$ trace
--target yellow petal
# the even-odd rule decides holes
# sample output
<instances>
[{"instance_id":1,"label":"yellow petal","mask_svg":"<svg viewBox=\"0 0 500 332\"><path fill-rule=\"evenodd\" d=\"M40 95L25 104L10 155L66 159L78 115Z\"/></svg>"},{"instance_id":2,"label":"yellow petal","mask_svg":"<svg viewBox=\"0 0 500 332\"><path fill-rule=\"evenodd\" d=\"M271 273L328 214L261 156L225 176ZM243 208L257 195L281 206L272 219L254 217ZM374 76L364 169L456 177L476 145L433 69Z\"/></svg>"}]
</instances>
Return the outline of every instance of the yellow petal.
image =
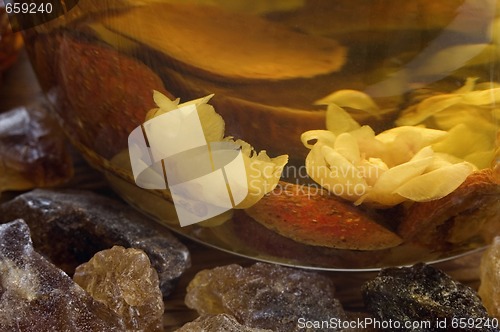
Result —
<instances>
[{"instance_id":1,"label":"yellow petal","mask_svg":"<svg viewBox=\"0 0 500 332\"><path fill-rule=\"evenodd\" d=\"M167 112L178 108L179 99L177 99L173 101L169 99L169 98L158 91L154 90L153 93L153 99L157 105L163 112Z\"/></svg>"},{"instance_id":2,"label":"yellow petal","mask_svg":"<svg viewBox=\"0 0 500 332\"><path fill-rule=\"evenodd\" d=\"M217 142L222 141L224 135L225 127L225 123L221 115L216 112L212 105L206 104L201 104L197 106L197 110L206 141L209 142Z\"/></svg>"},{"instance_id":3,"label":"yellow petal","mask_svg":"<svg viewBox=\"0 0 500 332\"><path fill-rule=\"evenodd\" d=\"M372 115L378 118L380 118L379 108L370 96L360 91L354 90L349 90L340 90L333 93L315 102L316 105L327 105L334 104L340 107L347 107L363 111Z\"/></svg>"},{"instance_id":4,"label":"yellow petal","mask_svg":"<svg viewBox=\"0 0 500 332\"><path fill-rule=\"evenodd\" d=\"M401 186L394 192L412 201L423 202L442 198L453 191L464 182L468 175L472 173L474 169L472 165L466 162L455 164L439 168L428 173L423 174L412 179Z\"/></svg>"},{"instance_id":5,"label":"yellow petal","mask_svg":"<svg viewBox=\"0 0 500 332\"><path fill-rule=\"evenodd\" d=\"M460 102L461 100L461 96L452 94L447 94L430 97L426 99L419 104L414 108L411 109L411 112L403 112L401 116L396 120L396 125L401 126L413 126L423 122L430 117Z\"/></svg>"},{"instance_id":6,"label":"yellow petal","mask_svg":"<svg viewBox=\"0 0 500 332\"><path fill-rule=\"evenodd\" d=\"M477 131L466 125L462 124L458 124L449 131L449 136L442 141L436 143L432 146L436 152L441 152L450 154L463 159L465 156L478 151L487 151L494 148L495 133L486 131Z\"/></svg>"},{"instance_id":7,"label":"yellow petal","mask_svg":"<svg viewBox=\"0 0 500 332\"><path fill-rule=\"evenodd\" d=\"M386 149L382 157L389 167L393 167L404 163L410 160L418 151L436 141L441 140L448 135L446 131L436 130L422 127L406 126L401 127L397 127L386 131L376 136L376 139L385 143Z\"/></svg>"},{"instance_id":8,"label":"yellow petal","mask_svg":"<svg viewBox=\"0 0 500 332\"><path fill-rule=\"evenodd\" d=\"M346 158L349 162L354 163L358 163L360 160L360 152L358 144L356 139L349 133L341 133L335 141L334 146L335 151L336 151Z\"/></svg>"},{"instance_id":9,"label":"yellow petal","mask_svg":"<svg viewBox=\"0 0 500 332\"><path fill-rule=\"evenodd\" d=\"M467 93L473 91L476 87L476 83L478 79L478 77L468 77L466 80L465 84L461 87L452 92L455 94L460 94Z\"/></svg>"},{"instance_id":10,"label":"yellow petal","mask_svg":"<svg viewBox=\"0 0 500 332\"><path fill-rule=\"evenodd\" d=\"M337 135L342 133L351 131L360 128L359 123L354 120L351 115L348 114L345 110L338 106L333 104L330 104L327 109L326 116L326 125L327 129Z\"/></svg>"},{"instance_id":11,"label":"yellow petal","mask_svg":"<svg viewBox=\"0 0 500 332\"><path fill-rule=\"evenodd\" d=\"M333 147L336 139L336 135L332 132L327 130L313 130L305 132L301 135L301 140L306 148L312 149L315 143L325 144Z\"/></svg>"},{"instance_id":12,"label":"yellow petal","mask_svg":"<svg viewBox=\"0 0 500 332\"><path fill-rule=\"evenodd\" d=\"M404 137L413 137L413 141L418 141L418 145L425 146L440 140L444 138L448 135L446 131L415 126L400 126L385 131L381 133L376 136L377 139L383 142L388 142L393 141L402 135L410 135Z\"/></svg>"},{"instance_id":13,"label":"yellow petal","mask_svg":"<svg viewBox=\"0 0 500 332\"><path fill-rule=\"evenodd\" d=\"M366 193L367 184L361 172L347 159L339 153L330 147L326 146L321 146L321 154L326 162L326 166L328 169L325 176L317 181L321 186L336 195L349 200L354 200Z\"/></svg>"},{"instance_id":14,"label":"yellow petal","mask_svg":"<svg viewBox=\"0 0 500 332\"><path fill-rule=\"evenodd\" d=\"M270 158L264 150L258 153L247 143L241 140L237 140L235 143L241 145L247 178L248 193L244 200L235 207L237 209L243 209L248 208L256 203L266 194L273 190L277 185L284 167L288 161L288 156L284 155L274 158Z\"/></svg>"},{"instance_id":15,"label":"yellow petal","mask_svg":"<svg viewBox=\"0 0 500 332\"><path fill-rule=\"evenodd\" d=\"M471 105L481 106L490 105L494 104L500 100L500 88L493 88L495 89L482 90L478 91L474 91L464 94L462 98L464 103Z\"/></svg>"},{"instance_id":16,"label":"yellow petal","mask_svg":"<svg viewBox=\"0 0 500 332\"><path fill-rule=\"evenodd\" d=\"M395 191L397 189L413 178L422 174L428 166L432 163L433 157L428 155L429 153L429 149L423 149L413 160L385 171L378 179L378 180L368 193L355 203L360 205L362 202L375 203L384 206L392 206L407 200Z\"/></svg>"}]
</instances>

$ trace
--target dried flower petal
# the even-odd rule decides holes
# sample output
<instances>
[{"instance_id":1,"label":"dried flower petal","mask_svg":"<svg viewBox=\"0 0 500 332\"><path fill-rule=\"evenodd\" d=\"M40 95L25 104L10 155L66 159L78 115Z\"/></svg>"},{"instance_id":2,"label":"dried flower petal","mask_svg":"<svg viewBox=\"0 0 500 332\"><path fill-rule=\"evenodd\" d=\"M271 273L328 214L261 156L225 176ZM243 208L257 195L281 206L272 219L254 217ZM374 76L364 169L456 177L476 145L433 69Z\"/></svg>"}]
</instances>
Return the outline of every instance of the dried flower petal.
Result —
<instances>
[{"instance_id":1,"label":"dried flower petal","mask_svg":"<svg viewBox=\"0 0 500 332\"><path fill-rule=\"evenodd\" d=\"M460 163L438 168L432 171L413 178L398 188L395 193L413 201L422 202L439 199L451 193L472 173L474 169L471 164L464 162Z\"/></svg>"},{"instance_id":2,"label":"dried flower petal","mask_svg":"<svg viewBox=\"0 0 500 332\"><path fill-rule=\"evenodd\" d=\"M244 160L247 177L248 193L244 200L238 204L235 208L240 209L246 209L258 202L264 195L272 191L277 185L281 176L282 171L288 160L288 155L282 155L271 159L264 150L258 153L247 142L240 140L236 140L235 143L241 146Z\"/></svg>"},{"instance_id":3,"label":"dried flower petal","mask_svg":"<svg viewBox=\"0 0 500 332\"><path fill-rule=\"evenodd\" d=\"M345 110L338 106L334 104L330 104L327 109L326 118L326 128L330 131L337 135L344 132L348 132L356 129L360 127L360 126Z\"/></svg>"},{"instance_id":4,"label":"dried flower petal","mask_svg":"<svg viewBox=\"0 0 500 332\"><path fill-rule=\"evenodd\" d=\"M288 156L284 155L274 158L270 158L265 151L256 152L252 146L243 140L235 140L231 137L224 138L224 132L225 124L223 119L208 102L214 96L211 95L180 104L178 99L173 101L156 90L153 97L159 108L151 110L146 118L149 119L185 106L195 105L204 134L205 138L208 143L224 142L228 144L232 143L241 148L248 183L237 183L233 182L231 188L233 192L239 188L249 188L246 196L235 208L242 209L247 208L259 201L265 194L273 190L277 185L284 167L288 161ZM168 164L168 169L174 174L176 179L187 181L194 178L193 175L203 173L200 169L200 165L206 164L204 161L207 156L208 150L201 153L197 150L183 152L183 156L193 161L188 164L180 166L175 164ZM184 187L187 197L205 197L205 202L221 202L222 198L227 196L227 187L217 188L201 188L197 183L190 187L187 183ZM210 150L211 160L219 160L216 155L224 151ZM201 225L216 225L225 220L220 218L215 222L208 222ZM153 180L163 175L162 172L153 172ZM167 135L169 133L158 133Z\"/></svg>"},{"instance_id":5,"label":"dried flower petal","mask_svg":"<svg viewBox=\"0 0 500 332\"><path fill-rule=\"evenodd\" d=\"M407 200L420 201L438 199L448 194L457 188L474 169L474 166L466 162L462 158L445 153L450 149L446 144L456 144L449 141L451 134L445 131L418 126L407 125L393 128L376 135L370 127L366 126L361 127L340 105L356 106L371 108L370 103L359 94L346 91L329 96L328 102L339 102L329 104L327 112L327 131L317 130L303 133L301 139L305 146L311 150L306 159L306 169L309 176L324 188L345 199L353 201L357 205L364 203L380 207L394 206ZM416 119L425 119L434 114L441 113L462 99L463 95L469 95L468 101L480 103L487 99L484 94L470 94L475 84L475 79L469 79L465 86L458 90L461 94L436 96L428 99L425 112L419 112L413 108L407 119L410 123ZM439 153L434 153L433 145L439 148ZM347 102L348 95L354 99ZM479 158L484 155L474 155Z\"/></svg>"},{"instance_id":6,"label":"dried flower petal","mask_svg":"<svg viewBox=\"0 0 500 332\"><path fill-rule=\"evenodd\" d=\"M345 90L340 90L333 93L315 102L316 105L327 105L334 104L340 107L347 107L363 111L380 119L380 110L371 97L365 93L355 90Z\"/></svg>"}]
</instances>

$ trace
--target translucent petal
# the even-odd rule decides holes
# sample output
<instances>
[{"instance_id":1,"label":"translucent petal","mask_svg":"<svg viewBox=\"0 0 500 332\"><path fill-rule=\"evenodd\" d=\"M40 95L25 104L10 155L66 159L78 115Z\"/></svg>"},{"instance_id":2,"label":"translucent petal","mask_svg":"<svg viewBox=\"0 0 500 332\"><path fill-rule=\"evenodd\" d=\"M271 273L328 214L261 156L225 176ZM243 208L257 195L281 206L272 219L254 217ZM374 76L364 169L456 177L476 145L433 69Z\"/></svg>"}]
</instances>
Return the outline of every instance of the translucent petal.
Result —
<instances>
[{"instance_id":1,"label":"translucent petal","mask_svg":"<svg viewBox=\"0 0 500 332\"><path fill-rule=\"evenodd\" d=\"M362 160L359 165L357 165L358 170L369 186L373 186L382 174L389 169L385 163L381 159L375 158L371 158L368 160Z\"/></svg>"},{"instance_id":2,"label":"translucent petal","mask_svg":"<svg viewBox=\"0 0 500 332\"><path fill-rule=\"evenodd\" d=\"M314 143L320 143L332 146L333 147L336 139L336 135L332 132L327 130L312 130L310 131L304 132L301 136L301 140L305 147L310 149L313 147ZM315 141L315 142L311 144L311 141Z\"/></svg>"},{"instance_id":3,"label":"translucent petal","mask_svg":"<svg viewBox=\"0 0 500 332\"><path fill-rule=\"evenodd\" d=\"M247 143L241 140L237 140L236 143L242 146L242 150L247 178L248 189L248 193L244 200L235 207L237 209L243 209L248 208L256 203L266 194L273 190L277 185L284 167L288 161L288 156L284 155L274 158L270 158L264 150L258 153Z\"/></svg>"},{"instance_id":4,"label":"translucent petal","mask_svg":"<svg viewBox=\"0 0 500 332\"><path fill-rule=\"evenodd\" d=\"M496 151L493 147L492 149L483 151L479 151L469 154L464 157L464 160L471 163L477 167L479 169L484 169L492 166Z\"/></svg>"},{"instance_id":5,"label":"translucent petal","mask_svg":"<svg viewBox=\"0 0 500 332\"><path fill-rule=\"evenodd\" d=\"M356 167L340 154L330 147L324 145L316 144L311 150L306 159L306 169L309 176L322 187L334 194L349 200L355 200L366 192L368 186L362 175Z\"/></svg>"},{"instance_id":6,"label":"translucent petal","mask_svg":"<svg viewBox=\"0 0 500 332\"><path fill-rule=\"evenodd\" d=\"M188 101L177 106L178 108L189 105L198 105L207 104L210 99L215 95L213 94L211 94L204 97Z\"/></svg>"},{"instance_id":7,"label":"translucent petal","mask_svg":"<svg viewBox=\"0 0 500 332\"><path fill-rule=\"evenodd\" d=\"M319 184L326 189L338 196L351 200L355 199L358 195L354 192L354 188L365 188L367 185L365 180L359 170L349 160L333 149L327 146L323 146L320 151L324 157L329 169L329 171L326 178L320 179L322 180ZM361 189L357 190L362 194L364 194Z\"/></svg>"},{"instance_id":8,"label":"translucent petal","mask_svg":"<svg viewBox=\"0 0 500 332\"><path fill-rule=\"evenodd\" d=\"M482 131L477 131L464 124L459 124L451 129L449 132L449 136L444 140L434 144L433 147L436 152L441 152L450 154L463 159L465 156L478 151L488 151L494 147L495 136L494 132Z\"/></svg>"},{"instance_id":9,"label":"translucent petal","mask_svg":"<svg viewBox=\"0 0 500 332\"><path fill-rule=\"evenodd\" d=\"M466 80L465 84L461 87L454 91L452 92L455 94L461 94L473 91L475 89L477 80L478 80L478 77L468 77Z\"/></svg>"},{"instance_id":10,"label":"translucent petal","mask_svg":"<svg viewBox=\"0 0 500 332\"><path fill-rule=\"evenodd\" d=\"M490 110L488 108L476 107L463 104L455 105L440 113L434 116L434 121L438 127L444 130L449 130L459 124L465 124L483 130L490 130L496 128L497 126L492 119Z\"/></svg>"},{"instance_id":11,"label":"translucent petal","mask_svg":"<svg viewBox=\"0 0 500 332\"><path fill-rule=\"evenodd\" d=\"M224 135L225 127L225 123L221 115L219 115L211 105L205 104L201 104L197 106L197 110L206 141L209 142L215 142L222 141Z\"/></svg>"},{"instance_id":12,"label":"translucent petal","mask_svg":"<svg viewBox=\"0 0 500 332\"><path fill-rule=\"evenodd\" d=\"M468 175L474 171L473 166L465 162L442 167L414 178L398 188L395 192L396 193L406 198L414 201L421 202L438 199L447 195L453 191L464 182Z\"/></svg>"},{"instance_id":13,"label":"translucent petal","mask_svg":"<svg viewBox=\"0 0 500 332\"><path fill-rule=\"evenodd\" d=\"M326 116L326 125L327 129L337 135L342 133L351 131L360 128L360 126L345 110L334 104L330 104L327 109Z\"/></svg>"},{"instance_id":14,"label":"translucent petal","mask_svg":"<svg viewBox=\"0 0 500 332\"><path fill-rule=\"evenodd\" d=\"M404 164L391 168L383 173L375 184L372 189L372 193L377 195L383 193L390 194L394 193L397 188L411 179L422 174L428 166L432 163L433 157L431 156L418 155L418 157Z\"/></svg>"},{"instance_id":15,"label":"translucent petal","mask_svg":"<svg viewBox=\"0 0 500 332\"><path fill-rule=\"evenodd\" d=\"M483 90L478 91L474 91L464 94L462 98L464 103L471 105L481 106L486 105L491 105L497 103L500 99L500 88L493 89Z\"/></svg>"},{"instance_id":16,"label":"translucent petal","mask_svg":"<svg viewBox=\"0 0 500 332\"><path fill-rule=\"evenodd\" d=\"M327 105L334 104L340 107L347 107L357 109L365 112L377 117L380 117L379 108L370 96L360 91L354 90L339 90L315 102L316 105Z\"/></svg>"},{"instance_id":17,"label":"translucent petal","mask_svg":"<svg viewBox=\"0 0 500 332\"><path fill-rule=\"evenodd\" d=\"M411 136L404 136L407 137L413 137L414 141L417 135L419 141L418 145L425 146L435 142L442 139L448 135L446 131L416 126L400 126L385 131L381 133L376 136L377 139L383 142L387 142L394 141L395 139L403 134L408 134Z\"/></svg>"},{"instance_id":18,"label":"translucent petal","mask_svg":"<svg viewBox=\"0 0 500 332\"><path fill-rule=\"evenodd\" d=\"M358 144L356 139L349 133L341 133L337 138L334 144L334 149L352 163L358 163L360 160L360 153Z\"/></svg>"},{"instance_id":19,"label":"translucent petal","mask_svg":"<svg viewBox=\"0 0 500 332\"><path fill-rule=\"evenodd\" d=\"M166 112L170 111L174 109L178 108L179 99L177 99L173 101L169 99L169 98L158 91L154 90L153 93L153 99L159 108Z\"/></svg>"}]
</instances>

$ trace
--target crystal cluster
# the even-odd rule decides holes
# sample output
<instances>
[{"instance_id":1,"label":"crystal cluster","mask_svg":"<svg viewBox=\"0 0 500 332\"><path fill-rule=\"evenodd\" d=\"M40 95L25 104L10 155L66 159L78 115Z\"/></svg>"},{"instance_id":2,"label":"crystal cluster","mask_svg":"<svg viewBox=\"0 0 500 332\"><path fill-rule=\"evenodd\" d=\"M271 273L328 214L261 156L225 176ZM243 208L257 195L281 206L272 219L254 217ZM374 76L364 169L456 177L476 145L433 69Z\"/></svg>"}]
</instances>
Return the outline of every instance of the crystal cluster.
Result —
<instances>
[{"instance_id":1,"label":"crystal cluster","mask_svg":"<svg viewBox=\"0 0 500 332\"><path fill-rule=\"evenodd\" d=\"M192 322L187 323L175 332L218 332L222 331L227 332L272 332L272 330L255 328L251 328L240 324L235 318L227 314L219 314L217 315L202 315Z\"/></svg>"},{"instance_id":2,"label":"crystal cluster","mask_svg":"<svg viewBox=\"0 0 500 332\"><path fill-rule=\"evenodd\" d=\"M299 318L309 321L323 321L325 317L346 320L346 316L340 304L335 298L334 284L329 278L315 273L263 263L257 263L247 269L237 265L229 265L199 272L191 282L188 287L185 301L188 307L195 309L201 314L217 314L226 313L234 316L239 323L249 327L268 329L287 332L299 331L298 322Z\"/></svg>"},{"instance_id":3,"label":"crystal cluster","mask_svg":"<svg viewBox=\"0 0 500 332\"><path fill-rule=\"evenodd\" d=\"M49 262L33 249L28 227L21 219L0 226L0 331L47 331L84 332L125 331L124 327L120 318L102 304L96 301L74 282L63 272Z\"/></svg>"},{"instance_id":4,"label":"crystal cluster","mask_svg":"<svg viewBox=\"0 0 500 332\"><path fill-rule=\"evenodd\" d=\"M479 294L482 299L484 305L490 314L500 320L500 237L496 237L491 246L484 254L481 263L481 283L479 289Z\"/></svg>"},{"instance_id":5,"label":"crystal cluster","mask_svg":"<svg viewBox=\"0 0 500 332\"><path fill-rule=\"evenodd\" d=\"M375 279L365 284L363 288L363 296L367 309L380 321L395 321L402 322L430 321L433 325L429 328L422 331L441 331L436 322L445 320L450 328L453 320L486 321L489 317L478 296L472 289L453 280L443 272L425 264L418 264L411 267L383 269ZM459 331L478 331L475 326L467 326ZM499 331L492 327L483 326L482 331ZM401 329L401 331L415 331L412 329Z\"/></svg>"},{"instance_id":6,"label":"crystal cluster","mask_svg":"<svg viewBox=\"0 0 500 332\"><path fill-rule=\"evenodd\" d=\"M127 249L115 245L113 248L96 253L90 261L81 265L76 269L73 280L89 293L94 299L104 304L123 319L127 330L154 331L162 331L162 322L164 307L157 274L150 264L149 258L142 250L131 248Z\"/></svg>"},{"instance_id":7,"label":"crystal cluster","mask_svg":"<svg viewBox=\"0 0 500 332\"><path fill-rule=\"evenodd\" d=\"M37 189L19 196L12 200L0 205L0 223L4 223L17 218L23 218L30 227L35 248L68 273L72 274L76 266L87 261L98 251L110 248L114 245L142 249L148 256L159 277L161 289L165 297L171 292L177 279L190 265L190 256L186 247L181 243L167 230L156 224L123 203L94 193L82 191L60 191Z\"/></svg>"}]
</instances>

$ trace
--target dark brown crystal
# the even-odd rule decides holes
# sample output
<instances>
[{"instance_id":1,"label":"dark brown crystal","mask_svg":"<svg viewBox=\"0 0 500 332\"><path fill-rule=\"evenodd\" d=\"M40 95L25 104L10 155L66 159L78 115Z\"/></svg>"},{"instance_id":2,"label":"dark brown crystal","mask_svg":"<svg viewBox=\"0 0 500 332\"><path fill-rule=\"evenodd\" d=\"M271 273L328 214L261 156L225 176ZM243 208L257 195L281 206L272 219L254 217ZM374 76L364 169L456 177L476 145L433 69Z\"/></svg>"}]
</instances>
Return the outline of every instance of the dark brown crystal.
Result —
<instances>
[{"instance_id":1,"label":"dark brown crystal","mask_svg":"<svg viewBox=\"0 0 500 332\"><path fill-rule=\"evenodd\" d=\"M398 331L478 331L475 325L463 326L453 326L452 323L461 321L468 322L486 321L489 317L476 292L470 288L453 280L442 271L425 264L418 264L410 267L383 269L375 279L365 284L362 291L364 300L367 308L379 321L396 321L402 324L406 322L431 322L430 326L419 329L402 328ZM495 328L482 325L481 331L499 331ZM447 330L437 326L437 322L446 321Z\"/></svg>"},{"instance_id":2,"label":"dark brown crystal","mask_svg":"<svg viewBox=\"0 0 500 332\"><path fill-rule=\"evenodd\" d=\"M51 117L48 108L45 104L41 103L14 109L4 113L0 114L0 192L7 190L24 190L36 187L46 187L58 185L68 180L73 174L72 160L68 151L65 138L55 119Z\"/></svg>"},{"instance_id":3,"label":"dark brown crystal","mask_svg":"<svg viewBox=\"0 0 500 332\"><path fill-rule=\"evenodd\" d=\"M50 259L55 264L71 275L79 264L86 262L97 252L117 245L142 249L148 256L159 277L161 290L165 297L173 290L175 282L190 265L190 256L186 247L167 230L153 222L122 202L87 191L61 191L37 189L19 196L12 200L0 205L0 224L18 218L23 218L30 227L35 248Z\"/></svg>"},{"instance_id":4,"label":"dark brown crystal","mask_svg":"<svg viewBox=\"0 0 500 332\"><path fill-rule=\"evenodd\" d=\"M233 317L227 314L219 314L217 315L204 315L199 317L192 322L187 323L175 332L222 332L272 332L272 330L248 327L241 324Z\"/></svg>"},{"instance_id":5,"label":"dark brown crystal","mask_svg":"<svg viewBox=\"0 0 500 332\"><path fill-rule=\"evenodd\" d=\"M102 304L94 300L66 274L33 250L28 227L24 221L19 220L0 225L0 331L62 331L66 332L79 331L84 332L125 331L121 319Z\"/></svg>"},{"instance_id":6,"label":"dark brown crystal","mask_svg":"<svg viewBox=\"0 0 500 332\"><path fill-rule=\"evenodd\" d=\"M345 312L336 297L332 280L316 273L264 263L257 263L247 269L237 265L229 265L199 272L191 282L188 287L185 301L188 307L195 309L201 314L215 314L226 313L234 316L238 322L246 326L286 332L301 331L299 319L306 321L322 321L326 319L337 318L341 320L346 320ZM326 327L315 331L336 331Z\"/></svg>"}]
</instances>

